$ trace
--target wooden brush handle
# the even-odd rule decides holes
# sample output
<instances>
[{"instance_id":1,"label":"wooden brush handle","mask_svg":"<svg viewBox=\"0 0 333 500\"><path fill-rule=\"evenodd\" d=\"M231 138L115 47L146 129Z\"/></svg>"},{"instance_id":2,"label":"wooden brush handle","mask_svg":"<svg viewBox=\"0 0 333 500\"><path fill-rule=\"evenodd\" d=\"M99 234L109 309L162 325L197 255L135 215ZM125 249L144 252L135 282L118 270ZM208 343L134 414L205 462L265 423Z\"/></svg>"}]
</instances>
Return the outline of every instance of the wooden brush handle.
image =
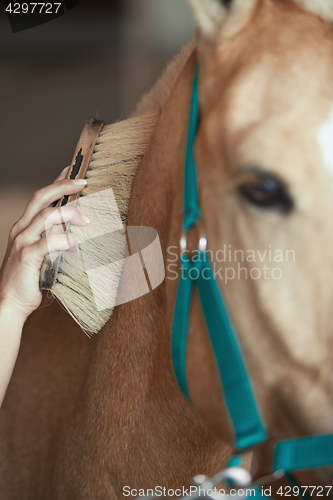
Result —
<instances>
[{"instance_id":1,"label":"wooden brush handle","mask_svg":"<svg viewBox=\"0 0 333 500\"><path fill-rule=\"evenodd\" d=\"M88 168L94 149L96 142L105 122L91 118L87 122L80 136L67 177L70 179L85 179ZM41 290L51 290L55 283L59 265L59 259L55 260L53 266L49 255L47 255L44 260L41 268L39 286ZM75 205L80 193L77 194L63 197L57 202L56 207L62 207L73 201ZM64 233L62 232L68 228L63 228L60 226L54 226L51 231L51 233Z\"/></svg>"}]
</instances>

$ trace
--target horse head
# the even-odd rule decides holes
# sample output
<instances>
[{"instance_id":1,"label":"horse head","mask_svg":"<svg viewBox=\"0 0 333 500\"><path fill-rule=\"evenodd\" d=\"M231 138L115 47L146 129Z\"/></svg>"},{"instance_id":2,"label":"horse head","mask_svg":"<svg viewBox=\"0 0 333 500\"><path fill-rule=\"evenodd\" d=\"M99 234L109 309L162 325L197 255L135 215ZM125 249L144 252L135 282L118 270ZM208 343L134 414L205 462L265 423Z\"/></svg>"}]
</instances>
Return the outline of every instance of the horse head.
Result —
<instances>
[{"instance_id":1,"label":"horse head","mask_svg":"<svg viewBox=\"0 0 333 500\"><path fill-rule=\"evenodd\" d=\"M214 271L240 343L269 435L272 440L333 432L332 324L331 315L333 292L331 277L333 270L332 197L333 185L333 73L333 3L315 0L253 0L245 1L190 0L198 23L197 54L199 70L200 118L195 146L201 212ZM188 353L188 387L194 405L222 438L232 443L232 435L222 398L214 357L207 337L200 309L196 308L191 317ZM328 482L323 474L321 481Z\"/></svg>"}]
</instances>

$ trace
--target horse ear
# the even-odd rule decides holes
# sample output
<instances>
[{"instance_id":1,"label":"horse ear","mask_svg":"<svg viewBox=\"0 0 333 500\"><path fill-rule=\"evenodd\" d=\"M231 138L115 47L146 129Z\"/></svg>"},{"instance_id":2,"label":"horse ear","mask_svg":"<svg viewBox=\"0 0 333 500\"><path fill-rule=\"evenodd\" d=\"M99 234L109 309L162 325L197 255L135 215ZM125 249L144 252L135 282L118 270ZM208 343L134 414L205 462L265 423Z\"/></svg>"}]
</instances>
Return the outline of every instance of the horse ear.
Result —
<instances>
[{"instance_id":1,"label":"horse ear","mask_svg":"<svg viewBox=\"0 0 333 500\"><path fill-rule=\"evenodd\" d=\"M203 33L208 34L212 32L216 26L220 24L228 14L232 7L233 0L188 0L188 1L192 8L199 27Z\"/></svg>"}]
</instances>

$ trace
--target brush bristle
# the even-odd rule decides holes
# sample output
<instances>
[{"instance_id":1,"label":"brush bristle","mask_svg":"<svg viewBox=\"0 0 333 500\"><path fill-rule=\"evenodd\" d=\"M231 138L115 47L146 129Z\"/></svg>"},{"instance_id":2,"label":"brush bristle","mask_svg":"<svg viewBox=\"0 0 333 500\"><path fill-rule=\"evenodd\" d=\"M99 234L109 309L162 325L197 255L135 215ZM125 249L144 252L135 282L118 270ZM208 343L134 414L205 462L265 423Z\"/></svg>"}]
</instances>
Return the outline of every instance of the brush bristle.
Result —
<instances>
[{"instance_id":1,"label":"brush bristle","mask_svg":"<svg viewBox=\"0 0 333 500\"><path fill-rule=\"evenodd\" d=\"M126 238L125 231L128 206L135 175L145 153L153 131L156 125L159 114L150 112L144 115L111 125L105 126L97 140L86 177L87 185L78 201L76 206L80 211L91 219L92 224L80 229L71 225L69 230L81 242L90 240L90 244L85 246L79 244L79 249L76 253L63 252L56 281L51 293L57 298L88 336L98 333L114 312L112 307L104 310L98 310L94 298L86 270L88 261L94 261L94 267L102 267L105 263L105 256L113 253L113 259L111 263L111 282L109 272L107 284L102 272L100 278L100 286L103 291L108 286L108 295L115 300L121 275L122 268L119 263L126 253ZM96 196L89 196L112 188L118 208L117 213L104 203L103 198ZM112 234L112 240L108 239L92 238L92 229L94 235L104 234L106 225L118 231Z\"/></svg>"}]
</instances>

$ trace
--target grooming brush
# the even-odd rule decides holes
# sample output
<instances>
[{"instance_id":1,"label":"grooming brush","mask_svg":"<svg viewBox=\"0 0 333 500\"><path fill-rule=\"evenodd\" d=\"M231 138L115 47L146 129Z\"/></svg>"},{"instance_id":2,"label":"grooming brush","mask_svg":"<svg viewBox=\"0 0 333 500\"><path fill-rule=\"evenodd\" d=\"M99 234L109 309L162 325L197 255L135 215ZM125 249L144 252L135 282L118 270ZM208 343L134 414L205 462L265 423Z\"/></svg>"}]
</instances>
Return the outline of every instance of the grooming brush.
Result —
<instances>
[{"instance_id":1,"label":"grooming brush","mask_svg":"<svg viewBox=\"0 0 333 500\"><path fill-rule=\"evenodd\" d=\"M110 125L104 125L104 122L91 118L87 122L80 136L67 177L71 179L87 179L87 185L79 195L64 196L55 206L60 208L70 204L89 217L91 224L80 228L73 225L53 226L52 232L66 231L74 235L78 248L76 252L61 252L57 258L53 259L48 255L44 260L40 275L40 290L50 290L89 337L101 329L111 316L113 311L112 306L100 311L96 306L87 271L93 267L97 268L107 264L111 270L111 278L106 285L103 272L100 273L100 287L108 286L108 294L116 297L122 269L121 263L126 253L126 217L132 186L137 169L144 155L158 118L157 112L147 114Z\"/></svg>"},{"instance_id":2,"label":"grooming brush","mask_svg":"<svg viewBox=\"0 0 333 500\"><path fill-rule=\"evenodd\" d=\"M68 173L67 178L72 180L79 179L85 179L93 151L99 135L105 123L106 122L90 118L87 122L82 132ZM52 290L55 284L57 279L56 277L59 271L59 267L61 256L52 262L49 254L43 261L40 276L40 290ZM75 195L65 196L56 203L55 207L63 207L70 203L75 206L79 197L79 193ZM62 229L67 231L66 227L58 229L56 226L51 232L61 232Z\"/></svg>"}]
</instances>

